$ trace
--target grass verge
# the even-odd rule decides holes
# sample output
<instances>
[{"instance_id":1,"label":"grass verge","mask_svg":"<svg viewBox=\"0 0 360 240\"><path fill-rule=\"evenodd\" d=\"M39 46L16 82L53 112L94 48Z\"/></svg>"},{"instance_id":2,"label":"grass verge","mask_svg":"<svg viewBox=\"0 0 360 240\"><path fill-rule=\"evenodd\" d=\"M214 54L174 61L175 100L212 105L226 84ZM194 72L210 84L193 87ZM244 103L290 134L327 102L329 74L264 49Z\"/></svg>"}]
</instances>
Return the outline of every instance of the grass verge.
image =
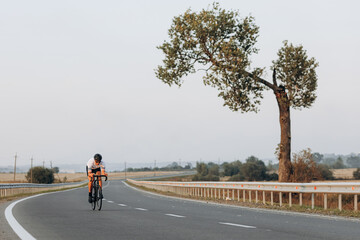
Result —
<instances>
[{"instance_id":1,"label":"grass verge","mask_svg":"<svg viewBox=\"0 0 360 240\"><path fill-rule=\"evenodd\" d=\"M11 196L1 197L0 202L12 201L17 199L30 196L39 194L55 192L67 190L84 187L85 186L87 186L87 183L84 183L84 184L77 186L70 187L59 189L47 190L31 193L24 193L12 195Z\"/></svg>"}]
</instances>

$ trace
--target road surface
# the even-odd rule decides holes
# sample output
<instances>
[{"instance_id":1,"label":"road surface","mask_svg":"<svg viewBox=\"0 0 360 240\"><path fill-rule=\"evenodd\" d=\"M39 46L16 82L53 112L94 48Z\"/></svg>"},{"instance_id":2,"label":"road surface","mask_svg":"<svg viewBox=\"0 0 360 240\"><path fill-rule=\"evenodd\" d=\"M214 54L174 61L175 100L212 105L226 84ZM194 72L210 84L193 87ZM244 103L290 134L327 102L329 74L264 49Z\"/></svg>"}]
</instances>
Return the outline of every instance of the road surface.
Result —
<instances>
[{"instance_id":1,"label":"road surface","mask_svg":"<svg viewBox=\"0 0 360 240\"><path fill-rule=\"evenodd\" d=\"M167 197L141 191L127 185L122 181L108 181L104 186L104 194L103 209L99 211L90 209L90 205L87 201L87 187L68 191L52 193L30 198L17 203L12 210L12 215L23 228L26 233L36 239L90 239L94 238L107 239L182 239L186 240L193 239L202 239L206 240L217 239L269 239L328 239L360 239L360 221L285 212L220 205L211 203Z\"/></svg>"}]
</instances>

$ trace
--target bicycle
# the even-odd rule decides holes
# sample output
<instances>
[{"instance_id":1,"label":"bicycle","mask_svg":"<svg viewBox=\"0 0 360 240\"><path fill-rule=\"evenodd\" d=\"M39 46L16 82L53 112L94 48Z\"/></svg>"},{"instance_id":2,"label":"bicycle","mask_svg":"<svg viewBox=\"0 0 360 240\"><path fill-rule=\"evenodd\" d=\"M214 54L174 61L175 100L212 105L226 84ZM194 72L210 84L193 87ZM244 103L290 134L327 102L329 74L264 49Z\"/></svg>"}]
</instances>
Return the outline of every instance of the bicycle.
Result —
<instances>
[{"instance_id":1,"label":"bicycle","mask_svg":"<svg viewBox=\"0 0 360 240\"><path fill-rule=\"evenodd\" d=\"M107 176L105 175L93 175L91 194L92 196L91 207L94 211L97 205L98 210L100 211L102 207L102 200L103 196L102 193L102 189L100 186L99 182L99 178L104 177L105 177L105 181L107 181Z\"/></svg>"}]
</instances>

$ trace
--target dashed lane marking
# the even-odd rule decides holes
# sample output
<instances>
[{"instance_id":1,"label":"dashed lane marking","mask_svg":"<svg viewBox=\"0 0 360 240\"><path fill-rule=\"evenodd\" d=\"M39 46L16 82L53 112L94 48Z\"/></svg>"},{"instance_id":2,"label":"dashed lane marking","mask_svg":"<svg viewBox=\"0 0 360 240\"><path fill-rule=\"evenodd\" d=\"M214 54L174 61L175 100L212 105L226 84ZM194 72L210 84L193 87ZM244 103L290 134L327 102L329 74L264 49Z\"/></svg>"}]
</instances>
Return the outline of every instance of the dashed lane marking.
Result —
<instances>
[{"instance_id":1,"label":"dashed lane marking","mask_svg":"<svg viewBox=\"0 0 360 240\"><path fill-rule=\"evenodd\" d=\"M257 227L254 226L244 225L232 223L219 222L219 224L233 226L245 228L249 228L253 229Z\"/></svg>"},{"instance_id":2,"label":"dashed lane marking","mask_svg":"<svg viewBox=\"0 0 360 240\"><path fill-rule=\"evenodd\" d=\"M174 214L166 214L164 215L178 218L185 218L185 216L178 215Z\"/></svg>"},{"instance_id":3,"label":"dashed lane marking","mask_svg":"<svg viewBox=\"0 0 360 240\"><path fill-rule=\"evenodd\" d=\"M124 207L128 205L123 204L118 204L119 206L123 206Z\"/></svg>"},{"instance_id":4,"label":"dashed lane marking","mask_svg":"<svg viewBox=\"0 0 360 240\"><path fill-rule=\"evenodd\" d=\"M137 210L144 211L149 211L147 209L141 208L134 208Z\"/></svg>"}]
</instances>

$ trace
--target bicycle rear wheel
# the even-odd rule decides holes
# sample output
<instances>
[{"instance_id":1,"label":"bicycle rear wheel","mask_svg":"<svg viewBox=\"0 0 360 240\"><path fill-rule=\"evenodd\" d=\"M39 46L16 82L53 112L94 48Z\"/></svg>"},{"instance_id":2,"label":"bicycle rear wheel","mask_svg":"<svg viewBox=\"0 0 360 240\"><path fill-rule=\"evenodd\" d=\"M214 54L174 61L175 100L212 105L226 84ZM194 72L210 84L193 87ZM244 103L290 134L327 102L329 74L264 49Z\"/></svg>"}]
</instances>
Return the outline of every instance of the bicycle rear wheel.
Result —
<instances>
[{"instance_id":1,"label":"bicycle rear wheel","mask_svg":"<svg viewBox=\"0 0 360 240\"><path fill-rule=\"evenodd\" d=\"M95 184L93 184L92 191L92 199L91 206L92 210L95 210L96 206L97 196L97 190Z\"/></svg>"},{"instance_id":2,"label":"bicycle rear wheel","mask_svg":"<svg viewBox=\"0 0 360 240\"><path fill-rule=\"evenodd\" d=\"M98 210L100 211L102 207L102 191L101 187L98 188L97 201L98 199L97 204Z\"/></svg>"}]
</instances>

